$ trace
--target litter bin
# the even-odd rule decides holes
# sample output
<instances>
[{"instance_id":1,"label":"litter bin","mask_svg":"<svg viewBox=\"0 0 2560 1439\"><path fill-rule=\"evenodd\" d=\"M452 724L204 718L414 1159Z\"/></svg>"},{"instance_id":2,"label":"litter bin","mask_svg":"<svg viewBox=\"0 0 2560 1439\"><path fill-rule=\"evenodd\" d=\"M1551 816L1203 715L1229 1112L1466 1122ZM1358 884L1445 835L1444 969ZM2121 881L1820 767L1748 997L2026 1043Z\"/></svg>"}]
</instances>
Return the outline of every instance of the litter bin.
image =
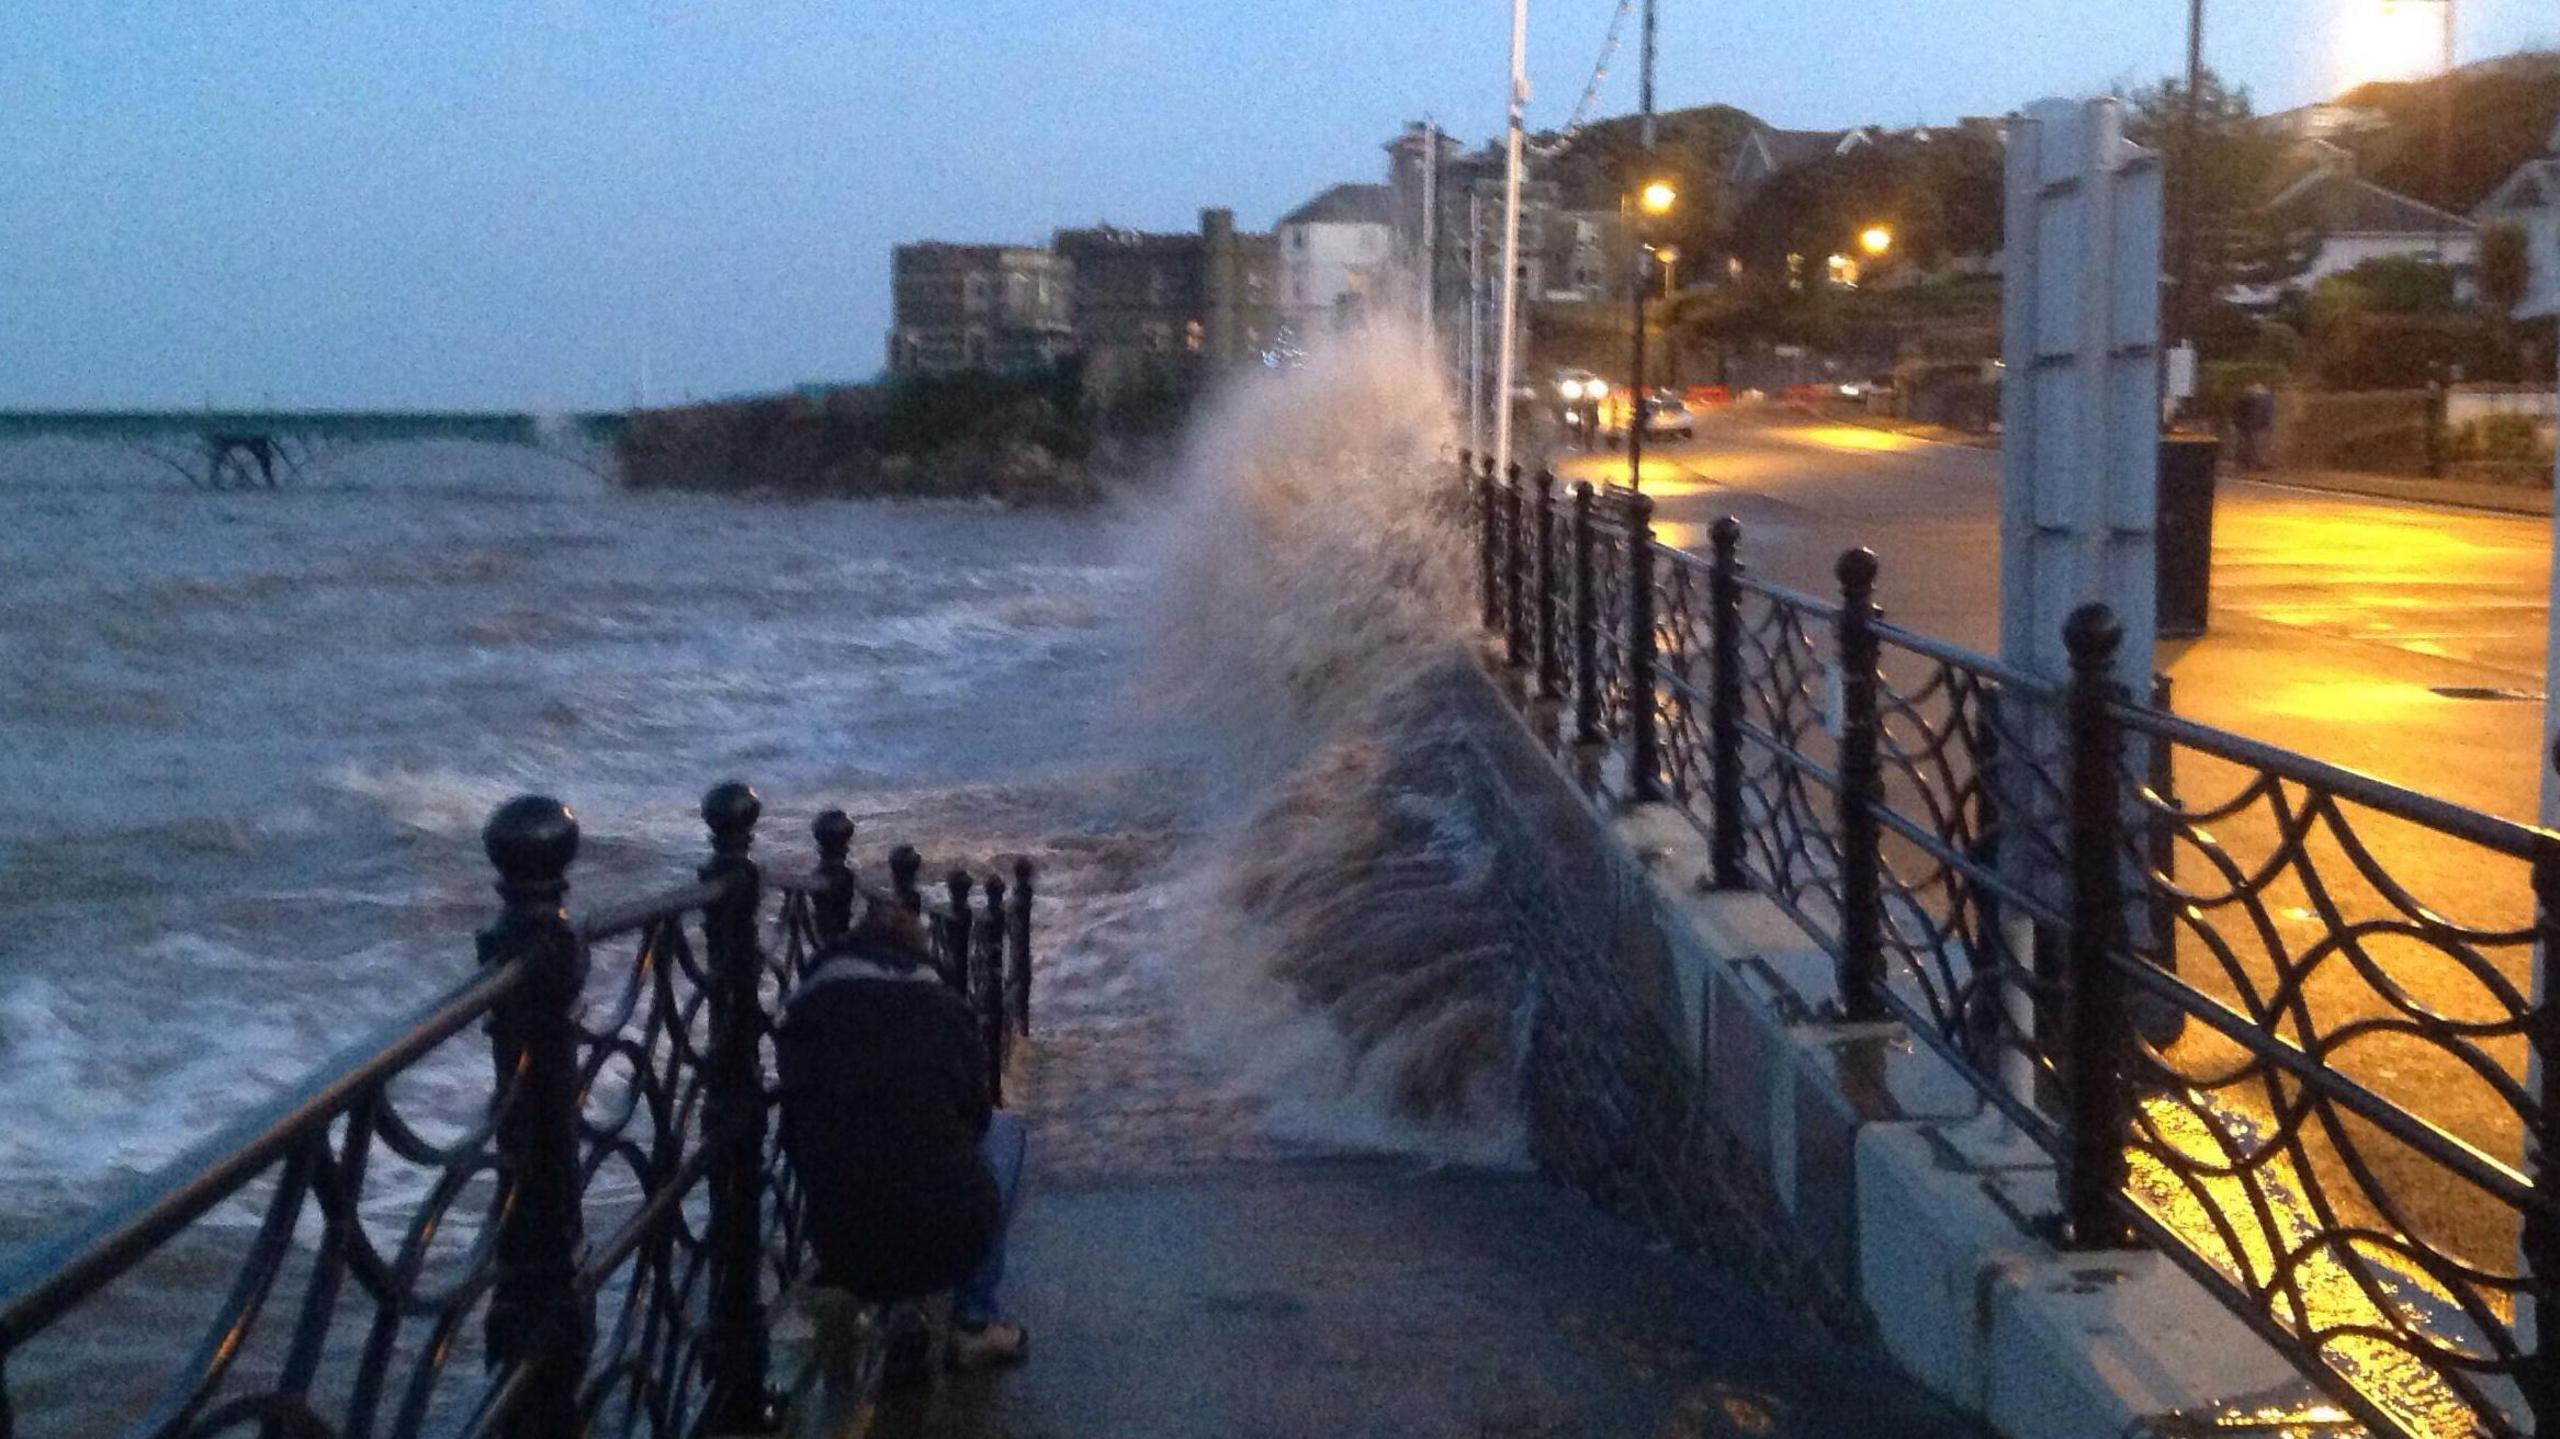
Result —
<instances>
[{"instance_id":1,"label":"litter bin","mask_svg":"<svg viewBox=\"0 0 2560 1439\"><path fill-rule=\"evenodd\" d=\"M2209 612L2215 479L2221 442L2212 436L2176 434L2162 436L2158 445L2156 544L2156 617L2158 637L2165 639L2195 638L2206 633Z\"/></svg>"}]
</instances>

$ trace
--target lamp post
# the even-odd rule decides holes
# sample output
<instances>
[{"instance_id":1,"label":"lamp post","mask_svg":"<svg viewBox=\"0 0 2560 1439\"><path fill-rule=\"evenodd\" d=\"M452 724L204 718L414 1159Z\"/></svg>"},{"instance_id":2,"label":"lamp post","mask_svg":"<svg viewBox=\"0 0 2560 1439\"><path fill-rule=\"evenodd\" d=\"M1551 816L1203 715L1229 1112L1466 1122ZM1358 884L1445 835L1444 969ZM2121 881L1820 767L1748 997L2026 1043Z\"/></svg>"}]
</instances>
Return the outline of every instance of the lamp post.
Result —
<instances>
[{"instance_id":1,"label":"lamp post","mask_svg":"<svg viewBox=\"0 0 2560 1439\"><path fill-rule=\"evenodd\" d=\"M1644 185L1635 197L1634 214L1636 229L1631 285L1632 307L1632 335L1627 442L1629 487L1639 491L1646 403L1646 305L1649 289L1647 268L1652 249L1653 222L1670 213L1677 204L1677 191L1669 182L1657 179Z\"/></svg>"},{"instance_id":2,"label":"lamp post","mask_svg":"<svg viewBox=\"0 0 2560 1439\"><path fill-rule=\"evenodd\" d=\"M1857 238L1859 250L1866 259L1858 280L1863 284L1890 253L1895 241L1895 234L1890 225L1878 221L1863 228ZM1887 334L1889 366L1894 378L1893 394L1896 414L1901 414L1903 389L1899 369L1902 326L1886 300L1880 297L1875 303L1883 316Z\"/></svg>"}]
</instances>

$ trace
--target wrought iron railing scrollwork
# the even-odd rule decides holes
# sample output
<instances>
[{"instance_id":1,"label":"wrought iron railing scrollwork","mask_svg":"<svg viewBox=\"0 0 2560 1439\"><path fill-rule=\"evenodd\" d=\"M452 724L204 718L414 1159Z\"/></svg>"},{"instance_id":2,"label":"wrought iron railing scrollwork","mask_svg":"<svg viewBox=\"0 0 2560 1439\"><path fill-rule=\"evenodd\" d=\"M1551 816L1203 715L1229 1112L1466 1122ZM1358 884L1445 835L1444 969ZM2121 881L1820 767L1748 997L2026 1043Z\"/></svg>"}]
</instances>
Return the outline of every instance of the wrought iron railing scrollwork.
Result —
<instances>
[{"instance_id":1,"label":"wrought iron railing scrollwork","mask_svg":"<svg viewBox=\"0 0 2560 1439\"><path fill-rule=\"evenodd\" d=\"M565 900L579 832L565 805L531 796L501 806L483 834L505 907L480 938L477 971L69 1229L12 1257L0 1274L0 1436L70 1430L156 1436L293 1433L330 1436L643 1434L662 1439L769 1427L768 1340L786 1295L807 1273L803 1215L771 1111L778 1099L770 1039L801 971L859 915L850 819L829 810L812 827L819 860L808 873L770 874L750 856L760 803L746 785L722 785L703 801L713 854L690 885L570 919ZM1027 1033L1033 886L1029 861L1015 862L1011 885L989 876L983 967L1003 977L972 992L991 1037ZM170 1335L171 1314L202 1310L192 1341Z\"/></svg>"},{"instance_id":2,"label":"wrought iron railing scrollwork","mask_svg":"<svg viewBox=\"0 0 2560 1439\"><path fill-rule=\"evenodd\" d=\"M2053 1237L2082 1247L2146 1244L2164 1251L2379 1433L2560 1433L2560 1340L2532 1317L2560 1285L2560 1212L2541 1158L2560 1149L2541 1079L2560 1058L2560 1019L2533 978L2560 916L2560 838L2173 716L2163 685L2139 702L2116 684L2116 626L2101 606L2077 612L2064 633L2072 674L2049 680L1887 623L1873 556L1843 556L1838 599L1797 594L1746 573L1738 523L1718 520L1702 556L1652 542L1645 501L1619 488L1508 482L1485 471L1476 483L1485 587L1510 635L1561 636L1556 666L1516 649L1505 658L1560 675L1576 741L1610 747L1624 798L1643 798L1647 779L1709 844L1711 885L1758 890L1835 960L1840 1017L1896 1019L2058 1163L2062 1202ZM1543 505L1567 540L1541 560L1512 546L1503 527ZM1566 578L1549 588L1528 582L1540 563ZM1543 596L1554 614L1520 613L1518 598Z\"/></svg>"}]
</instances>

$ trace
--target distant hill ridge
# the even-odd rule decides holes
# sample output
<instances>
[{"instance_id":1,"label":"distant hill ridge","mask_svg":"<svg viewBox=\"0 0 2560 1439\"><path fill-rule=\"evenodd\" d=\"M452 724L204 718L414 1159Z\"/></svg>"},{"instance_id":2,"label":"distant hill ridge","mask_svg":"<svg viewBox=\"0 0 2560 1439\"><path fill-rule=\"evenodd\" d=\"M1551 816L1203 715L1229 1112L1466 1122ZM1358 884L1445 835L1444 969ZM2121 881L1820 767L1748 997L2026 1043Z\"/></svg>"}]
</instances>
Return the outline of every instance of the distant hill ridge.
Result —
<instances>
[{"instance_id":1,"label":"distant hill ridge","mask_svg":"<svg viewBox=\"0 0 2560 1439\"><path fill-rule=\"evenodd\" d=\"M2357 85L2326 104L2329 109L2350 112L2341 128L2325 137L2354 154L2361 174L2381 185L2443 208L2468 213L2527 161L2547 152L2560 121L2560 50L2535 49L2475 61L2445 76ZM1623 114L1595 120L1576 133L1546 168L1570 208L1614 207L1639 165L1639 118ZM1721 177L1744 137L1763 120L1747 111L1721 103L1664 111L1659 117L1660 153L1651 166L1695 183ZM2449 165L2440 157L2439 122L2448 86L2452 98L2453 142ZM2269 117L2291 121L2323 106L2310 106ZM1553 147L1565 138L1552 132L1537 137L1540 147Z\"/></svg>"}]
</instances>

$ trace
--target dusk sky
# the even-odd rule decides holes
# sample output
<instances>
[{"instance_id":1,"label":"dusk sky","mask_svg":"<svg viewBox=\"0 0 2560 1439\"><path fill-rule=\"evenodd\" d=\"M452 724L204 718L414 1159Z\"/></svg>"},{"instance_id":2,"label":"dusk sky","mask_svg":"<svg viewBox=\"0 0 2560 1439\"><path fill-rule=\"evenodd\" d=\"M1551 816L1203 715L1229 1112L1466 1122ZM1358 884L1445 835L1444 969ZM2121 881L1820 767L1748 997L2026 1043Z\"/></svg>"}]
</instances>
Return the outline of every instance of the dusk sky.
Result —
<instances>
[{"instance_id":1,"label":"dusk sky","mask_svg":"<svg viewBox=\"0 0 2560 1439\"><path fill-rule=\"evenodd\" d=\"M1187 230L1203 205L1229 205L1257 229L1329 182L1381 179L1383 141L1425 116L1474 141L1501 128L1507 0L1257 0L766 1L758 5L597 0L445 0L431 5L309 0L15 0L0 9L0 405L484 405L514 408L628 404L645 357L658 401L872 375L883 355L890 246L914 239L1043 241L1054 227L1099 222ZM1787 125L1908 124L2147 81L2182 63L2182 0L1662 0L1661 97L1666 107L1725 100ZM2272 109L2324 96L2345 79L2361 0L2214 0L2210 59ZM1564 121L1596 58L1615 0L1532 0L1533 128ZM2560 41L2552 0L2463 0L2464 59ZM1633 25L1602 110L1634 107Z\"/></svg>"}]
</instances>

